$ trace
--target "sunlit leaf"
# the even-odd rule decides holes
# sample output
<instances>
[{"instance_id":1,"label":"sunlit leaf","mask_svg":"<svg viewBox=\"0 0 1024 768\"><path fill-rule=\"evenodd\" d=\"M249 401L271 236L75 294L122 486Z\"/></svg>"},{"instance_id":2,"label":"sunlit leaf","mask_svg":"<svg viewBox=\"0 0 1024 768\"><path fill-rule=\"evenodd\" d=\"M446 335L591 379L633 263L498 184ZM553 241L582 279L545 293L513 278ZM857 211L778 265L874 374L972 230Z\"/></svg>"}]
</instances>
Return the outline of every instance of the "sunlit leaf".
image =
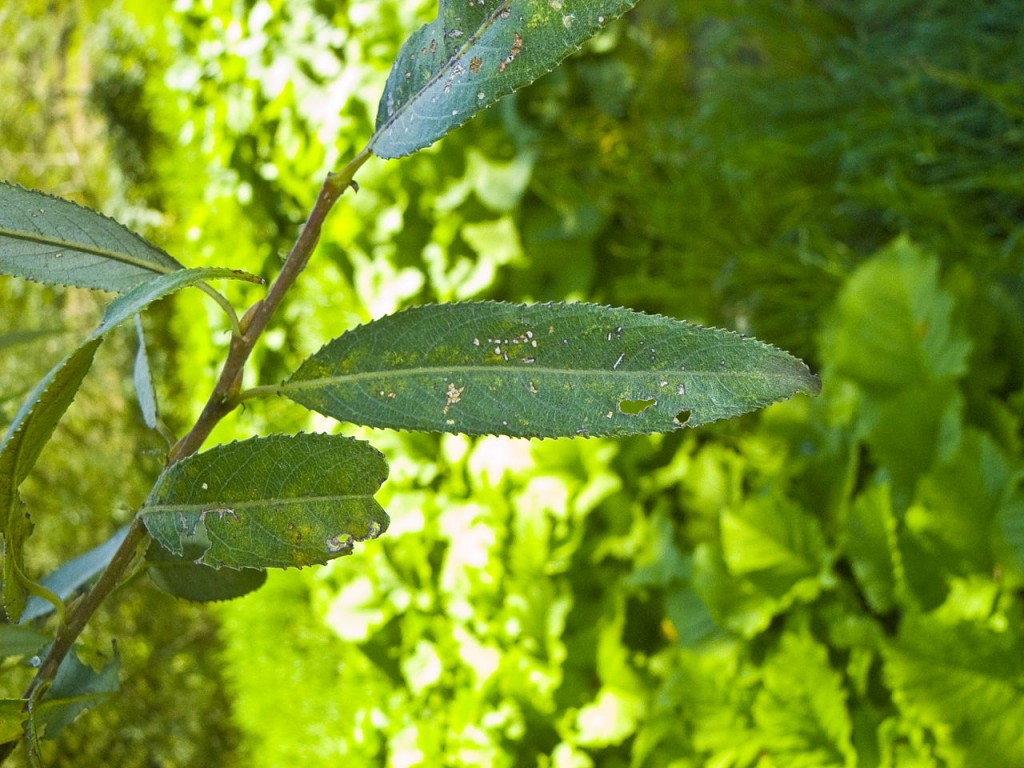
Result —
<instances>
[{"instance_id":1,"label":"sunlit leaf","mask_svg":"<svg viewBox=\"0 0 1024 768\"><path fill-rule=\"evenodd\" d=\"M776 764L804 768L842 768L856 764L856 757L851 743L852 727L842 677L830 665L826 648L813 640L807 633L790 633L783 635L778 649L766 663L763 672L763 686L754 704L753 714L764 744L765 753L771 754Z\"/></svg>"},{"instance_id":2,"label":"sunlit leaf","mask_svg":"<svg viewBox=\"0 0 1024 768\"><path fill-rule=\"evenodd\" d=\"M181 269L182 265L169 255L114 220L77 204L39 192L0 182L0 272L48 284L67 285L122 292L158 275Z\"/></svg>"},{"instance_id":3,"label":"sunlit leaf","mask_svg":"<svg viewBox=\"0 0 1024 768\"><path fill-rule=\"evenodd\" d=\"M366 443L339 436L316 434L255 438L218 447L189 458L167 469L160 477L140 513L148 530L162 546L175 555L193 557L198 564L237 568L302 567L352 553L354 543L378 537L388 527L388 517L373 497L387 476L387 465L381 453Z\"/></svg>"},{"instance_id":4,"label":"sunlit leaf","mask_svg":"<svg viewBox=\"0 0 1024 768\"><path fill-rule=\"evenodd\" d=\"M497 100L548 72L610 21L631 9L637 0L440 0L438 18L416 31L402 47L390 74L378 108L375 132L368 147L381 158L402 157L431 144Z\"/></svg>"},{"instance_id":5,"label":"sunlit leaf","mask_svg":"<svg viewBox=\"0 0 1024 768\"><path fill-rule=\"evenodd\" d=\"M877 612L882 613L893 608L903 576L897 536L897 522L892 507L890 488L885 484L877 484L870 487L857 496L852 505L845 524L846 542L845 548L858 583L869 605Z\"/></svg>"},{"instance_id":6,"label":"sunlit leaf","mask_svg":"<svg viewBox=\"0 0 1024 768\"><path fill-rule=\"evenodd\" d=\"M930 616L909 616L903 621L898 638L886 654L885 676L893 690L893 699L907 718L928 725L938 737L940 753L950 765L1008 766L1020 764L1024 754L1024 731L1020 727L1024 714L1024 642L1016 631L994 631L974 623L946 624Z\"/></svg>"},{"instance_id":7,"label":"sunlit leaf","mask_svg":"<svg viewBox=\"0 0 1024 768\"><path fill-rule=\"evenodd\" d=\"M20 699L0 699L0 745L20 739L24 730L24 724L27 718L27 714L24 710L24 701Z\"/></svg>"},{"instance_id":8,"label":"sunlit leaf","mask_svg":"<svg viewBox=\"0 0 1024 768\"><path fill-rule=\"evenodd\" d=\"M820 588L829 557L827 546L817 520L798 506L783 498L760 496L747 499L739 508L726 510L721 517L721 541L724 559L731 573L748 579L761 590L781 600L796 589L805 598L814 596Z\"/></svg>"},{"instance_id":9,"label":"sunlit leaf","mask_svg":"<svg viewBox=\"0 0 1024 768\"><path fill-rule=\"evenodd\" d=\"M526 437L621 435L667 431L735 416L802 392L816 393L820 384L802 362L766 344L726 331L696 326L669 318L588 304L521 305L487 302L425 306L404 311L349 331L306 360L278 390L290 399L334 418L375 427L474 434L501 434Z\"/></svg>"}]
</instances>

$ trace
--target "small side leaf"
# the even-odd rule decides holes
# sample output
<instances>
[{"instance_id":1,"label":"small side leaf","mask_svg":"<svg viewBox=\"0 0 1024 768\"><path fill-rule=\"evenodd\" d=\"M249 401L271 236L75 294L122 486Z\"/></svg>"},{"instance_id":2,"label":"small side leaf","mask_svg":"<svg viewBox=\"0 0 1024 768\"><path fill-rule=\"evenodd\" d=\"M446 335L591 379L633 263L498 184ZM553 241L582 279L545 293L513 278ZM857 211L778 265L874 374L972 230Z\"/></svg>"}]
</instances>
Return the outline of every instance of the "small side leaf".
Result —
<instances>
[{"instance_id":1,"label":"small side leaf","mask_svg":"<svg viewBox=\"0 0 1024 768\"><path fill-rule=\"evenodd\" d=\"M185 287L210 280L221 279L230 279L251 282L262 282L258 276L238 270L218 267L203 267L205 268L182 269L176 272L152 278L114 299L107 307L101 325L93 332L92 337L102 336L116 326L134 315L152 303Z\"/></svg>"},{"instance_id":2,"label":"small side leaf","mask_svg":"<svg viewBox=\"0 0 1024 768\"><path fill-rule=\"evenodd\" d=\"M437 19L419 29L404 43L390 73L378 109L374 134L368 148L381 158L403 157L431 144L495 101L547 73L609 22L635 6L635 0L440 0Z\"/></svg>"},{"instance_id":3,"label":"small side leaf","mask_svg":"<svg viewBox=\"0 0 1024 768\"><path fill-rule=\"evenodd\" d=\"M149 429L158 429L158 417L156 397L146 347L145 336L140 315L135 315L135 327L138 346L133 367L133 382L135 387L136 395L144 422Z\"/></svg>"},{"instance_id":4,"label":"small side leaf","mask_svg":"<svg viewBox=\"0 0 1024 768\"><path fill-rule=\"evenodd\" d=\"M34 729L47 739L55 739L63 728L74 720L78 715L108 698L119 690L118 675L120 667L120 660L115 648L114 658L97 672L81 661L75 652L70 653L60 665L53 683L33 709Z\"/></svg>"},{"instance_id":5,"label":"small side leaf","mask_svg":"<svg viewBox=\"0 0 1024 768\"><path fill-rule=\"evenodd\" d=\"M172 257L114 220L77 204L39 192L0 182L0 272L48 284L67 285L118 292L123 292L157 275L182 269L182 265Z\"/></svg>"},{"instance_id":6,"label":"small side leaf","mask_svg":"<svg viewBox=\"0 0 1024 768\"><path fill-rule=\"evenodd\" d=\"M387 465L381 453L366 443L344 437L320 434L302 434L291 437L280 435L246 440L218 447L189 458L167 469L160 477L139 514L156 541L171 553L208 566L239 568L298 567L324 562L352 552L354 543L378 537L388 527L389 518L373 497L387 476Z\"/></svg>"},{"instance_id":7,"label":"small side leaf","mask_svg":"<svg viewBox=\"0 0 1024 768\"><path fill-rule=\"evenodd\" d=\"M757 340L664 317L589 304L520 305L484 302L425 306L400 312L351 330L309 357L278 390L288 398L331 417L369 426L413 430L537 437L624 435L663 432L736 416L799 393L817 394L821 385L800 360Z\"/></svg>"},{"instance_id":8,"label":"small side leaf","mask_svg":"<svg viewBox=\"0 0 1024 768\"><path fill-rule=\"evenodd\" d=\"M0 444L0 517L3 557L3 588L4 608L10 621L17 621L29 596L23 580L24 564L23 555L24 543L31 531L31 521L22 509L17 490L35 463L43 447L51 436L58 422L73 400L90 366L101 339L93 337L69 355L56 366L38 383L14 418Z\"/></svg>"},{"instance_id":9,"label":"small side leaf","mask_svg":"<svg viewBox=\"0 0 1024 768\"><path fill-rule=\"evenodd\" d=\"M54 571L39 580L39 584L64 601L100 574L106 567L123 541L128 530L128 526L123 526L103 543L64 563ZM46 600L35 596L31 596L20 619L22 624L49 614L54 610L54 606Z\"/></svg>"}]
</instances>

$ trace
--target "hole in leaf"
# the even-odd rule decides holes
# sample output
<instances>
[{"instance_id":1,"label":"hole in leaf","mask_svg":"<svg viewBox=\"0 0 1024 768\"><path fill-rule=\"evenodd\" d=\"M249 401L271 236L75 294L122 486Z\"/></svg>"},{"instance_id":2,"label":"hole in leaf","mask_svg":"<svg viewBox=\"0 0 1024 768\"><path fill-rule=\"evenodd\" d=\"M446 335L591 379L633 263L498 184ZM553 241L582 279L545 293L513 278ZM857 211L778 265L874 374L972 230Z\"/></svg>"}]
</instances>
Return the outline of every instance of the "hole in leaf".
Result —
<instances>
[{"instance_id":1,"label":"hole in leaf","mask_svg":"<svg viewBox=\"0 0 1024 768\"><path fill-rule=\"evenodd\" d=\"M629 415L638 415L656 404L656 400L652 398L648 399L642 399L630 400L624 399L619 401L618 405L620 412Z\"/></svg>"},{"instance_id":2,"label":"hole in leaf","mask_svg":"<svg viewBox=\"0 0 1024 768\"><path fill-rule=\"evenodd\" d=\"M677 425L681 427L686 425L689 420L691 416L691 411L688 409L682 409L674 418L674 420Z\"/></svg>"}]
</instances>

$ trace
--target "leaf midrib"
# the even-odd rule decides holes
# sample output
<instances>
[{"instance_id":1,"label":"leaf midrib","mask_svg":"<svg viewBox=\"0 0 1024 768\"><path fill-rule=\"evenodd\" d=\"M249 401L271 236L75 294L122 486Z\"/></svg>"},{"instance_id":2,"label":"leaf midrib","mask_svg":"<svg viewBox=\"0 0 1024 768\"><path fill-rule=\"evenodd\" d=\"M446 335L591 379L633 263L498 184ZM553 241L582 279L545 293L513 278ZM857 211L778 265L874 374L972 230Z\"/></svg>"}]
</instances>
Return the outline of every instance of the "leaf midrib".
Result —
<instances>
[{"instance_id":1,"label":"leaf midrib","mask_svg":"<svg viewBox=\"0 0 1024 768\"><path fill-rule=\"evenodd\" d=\"M525 364L515 368L484 365L438 366L373 370L287 381L274 388L280 395L290 391L308 389L320 389L334 384L358 382L364 380L376 380L385 375L398 377L424 375L486 374L517 375L525 374L564 377L611 377L628 379L655 376L696 377L721 377L727 379L741 378L776 379L788 379L793 377L793 372L770 373L761 371L663 369L641 370L610 370L591 368L557 368Z\"/></svg>"},{"instance_id":2,"label":"leaf midrib","mask_svg":"<svg viewBox=\"0 0 1024 768\"><path fill-rule=\"evenodd\" d=\"M427 81L404 102L381 126L374 134L369 144L372 149L378 138L388 129L425 93L447 73L455 61L463 57L493 25L501 13L509 8L514 0L504 0L501 4L489 15L474 34L468 37L464 45L451 55L432 77ZM447 32L443 17L443 13L439 5L439 14L433 23L440 23L443 38Z\"/></svg>"},{"instance_id":3,"label":"leaf midrib","mask_svg":"<svg viewBox=\"0 0 1024 768\"><path fill-rule=\"evenodd\" d=\"M331 503L341 501L374 499L375 490L362 493L322 495L318 496L282 497L235 502L229 499L221 501L185 504L161 504L147 505L142 508L141 513L196 513L217 516L218 511L227 514L225 510L230 507L233 513L238 510L251 511L266 507L281 507L298 504Z\"/></svg>"},{"instance_id":4,"label":"leaf midrib","mask_svg":"<svg viewBox=\"0 0 1024 768\"><path fill-rule=\"evenodd\" d=\"M102 247L78 242L59 239L0 227L0 236L39 244L53 246L58 249L81 252L140 267L161 274L169 274L176 270L157 262L148 261L123 252L113 251Z\"/></svg>"}]
</instances>

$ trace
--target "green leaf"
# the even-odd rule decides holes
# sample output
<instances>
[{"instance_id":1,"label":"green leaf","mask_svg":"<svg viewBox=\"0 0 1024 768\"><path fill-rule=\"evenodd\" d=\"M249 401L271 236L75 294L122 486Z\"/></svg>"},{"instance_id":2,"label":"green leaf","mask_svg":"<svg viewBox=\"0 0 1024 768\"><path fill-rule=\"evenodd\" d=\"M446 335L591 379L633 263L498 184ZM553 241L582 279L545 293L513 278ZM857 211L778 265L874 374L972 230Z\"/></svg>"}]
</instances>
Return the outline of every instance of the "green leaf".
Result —
<instances>
[{"instance_id":1,"label":"green leaf","mask_svg":"<svg viewBox=\"0 0 1024 768\"><path fill-rule=\"evenodd\" d=\"M23 576L23 545L31 530L31 522L21 509L17 489L27 476L63 414L70 405L92 363L96 351L104 336L116 326L153 302L185 286L214 278L259 279L245 273L221 268L199 268L161 275L133 288L110 303L101 323L82 345L54 367L32 390L10 424L0 446L0 518L2 525L4 607L10 620L18 620L27 598Z\"/></svg>"},{"instance_id":2,"label":"green leaf","mask_svg":"<svg viewBox=\"0 0 1024 768\"><path fill-rule=\"evenodd\" d=\"M0 623L0 658L24 656L38 652L44 645L53 639L49 636L27 627L4 623Z\"/></svg>"},{"instance_id":3,"label":"green leaf","mask_svg":"<svg viewBox=\"0 0 1024 768\"><path fill-rule=\"evenodd\" d=\"M817 594L824 579L830 556L817 520L790 500L769 496L749 498L737 508L725 510L721 519L721 540L724 560L731 574L747 579L759 589L777 599L784 599L797 589L806 600Z\"/></svg>"},{"instance_id":4,"label":"green leaf","mask_svg":"<svg viewBox=\"0 0 1024 768\"><path fill-rule=\"evenodd\" d=\"M302 434L292 437L278 435L219 446L178 463L162 473L139 515L154 538L173 555L195 557L195 562L210 566L239 568L300 567L351 554L354 543L378 537L388 527L388 517L373 497L387 476L387 465L381 453L366 443L343 437L320 434Z\"/></svg>"},{"instance_id":5,"label":"green leaf","mask_svg":"<svg viewBox=\"0 0 1024 768\"><path fill-rule=\"evenodd\" d=\"M937 258L923 253L908 241L900 238L856 270L843 288L822 347L828 360L842 375L850 377L866 388L888 390L956 379L966 372L971 343L962 329L953 325L954 299L939 283Z\"/></svg>"},{"instance_id":6,"label":"green leaf","mask_svg":"<svg viewBox=\"0 0 1024 768\"><path fill-rule=\"evenodd\" d=\"M128 530L128 526L123 526L103 543L64 563L54 571L39 580L39 584L64 601L102 572L106 567L123 541ZM49 614L54 610L54 606L43 598L31 596L19 621L25 623Z\"/></svg>"},{"instance_id":7,"label":"green leaf","mask_svg":"<svg viewBox=\"0 0 1024 768\"><path fill-rule=\"evenodd\" d=\"M932 567L946 575L991 574L996 562L996 545L998 541L1000 511L1009 501L1019 473L988 434L970 428L966 433L957 452L922 479L919 484L918 502L908 510L905 520L907 532L930 556Z\"/></svg>"},{"instance_id":8,"label":"green leaf","mask_svg":"<svg viewBox=\"0 0 1024 768\"><path fill-rule=\"evenodd\" d=\"M0 699L0 744L5 744L20 739L24 732L24 724L28 716L24 709L24 699Z\"/></svg>"},{"instance_id":9,"label":"green leaf","mask_svg":"<svg viewBox=\"0 0 1024 768\"><path fill-rule=\"evenodd\" d=\"M898 640L886 654L885 673L893 691L893 699L907 719L921 723L931 728L939 744L939 751L949 765L1006 766L1024 764L1024 730L1019 726L1024 720L1024 644L1016 631L995 631L967 622L946 624L932 617L911 615L903 621Z\"/></svg>"},{"instance_id":10,"label":"green leaf","mask_svg":"<svg viewBox=\"0 0 1024 768\"><path fill-rule=\"evenodd\" d=\"M16 621L24 608L28 594L24 581L24 543L31 531L31 521L22 509L17 489L27 476L60 419L71 403L90 366L101 339L93 337L69 355L56 366L37 384L15 416L0 444L0 519L3 549L3 590L4 608L10 620Z\"/></svg>"},{"instance_id":11,"label":"green leaf","mask_svg":"<svg viewBox=\"0 0 1024 768\"><path fill-rule=\"evenodd\" d=\"M144 422L151 429L157 429L158 425L157 405L156 398L146 346L145 336L140 315L136 314L135 319L135 324L137 343L137 349L133 367L133 380L137 399Z\"/></svg>"},{"instance_id":12,"label":"green leaf","mask_svg":"<svg viewBox=\"0 0 1024 768\"><path fill-rule=\"evenodd\" d=\"M99 213L65 200L5 183L0 183L0 272L48 284L69 285L118 292L123 292L155 276L182 269L182 265L173 258L114 220Z\"/></svg>"},{"instance_id":13,"label":"green leaf","mask_svg":"<svg viewBox=\"0 0 1024 768\"><path fill-rule=\"evenodd\" d=\"M112 301L107 307L101 325L93 332L92 337L102 336L114 327L136 314L150 304L185 287L210 280L221 279L231 279L249 282L261 282L261 278L243 271L217 267L202 267L204 268L182 269L173 273L154 277L130 290Z\"/></svg>"},{"instance_id":14,"label":"green leaf","mask_svg":"<svg viewBox=\"0 0 1024 768\"><path fill-rule=\"evenodd\" d=\"M347 332L307 359L277 391L298 403L335 418L375 427L528 437L623 435L662 432L739 415L801 392L815 394L821 385L802 362L768 345L724 330L701 327L664 317L589 304L524 305L486 302L423 306L388 316Z\"/></svg>"},{"instance_id":15,"label":"green leaf","mask_svg":"<svg viewBox=\"0 0 1024 768\"><path fill-rule=\"evenodd\" d=\"M796 768L842 768L856 764L856 756L851 742L852 726L841 676L829 665L827 649L804 632L783 634L778 649L765 664L763 672L763 688L759 693L753 707L754 719L763 737L764 754L771 755L772 764Z\"/></svg>"},{"instance_id":16,"label":"green leaf","mask_svg":"<svg viewBox=\"0 0 1024 768\"><path fill-rule=\"evenodd\" d=\"M440 0L437 19L419 29L404 43L393 66L379 104L374 134L368 148L382 158L401 158L431 144L504 96L530 83L553 68L609 22L632 8L637 0Z\"/></svg>"},{"instance_id":17,"label":"green leaf","mask_svg":"<svg viewBox=\"0 0 1024 768\"><path fill-rule=\"evenodd\" d=\"M892 507L890 489L887 484L876 484L859 494L852 505L845 527L845 548L858 583L869 606L877 613L883 613L892 609L896 603L898 586L902 584L902 561L897 538L897 522Z\"/></svg>"},{"instance_id":18,"label":"green leaf","mask_svg":"<svg viewBox=\"0 0 1024 768\"><path fill-rule=\"evenodd\" d=\"M120 660L115 648L114 658L99 671L94 670L79 659L76 652L70 653L61 664L52 684L33 709L34 727L48 739L55 739L63 728L84 711L100 703L118 691L118 675L120 667Z\"/></svg>"},{"instance_id":19,"label":"green leaf","mask_svg":"<svg viewBox=\"0 0 1024 768\"><path fill-rule=\"evenodd\" d=\"M202 555L201 547L192 547L187 556L175 555L153 541L147 552L148 574L158 588L176 597L197 602L207 602L234 599L260 588L265 583L267 576L266 571L248 568L236 570L230 569L217 569L195 563L194 558Z\"/></svg>"}]
</instances>

